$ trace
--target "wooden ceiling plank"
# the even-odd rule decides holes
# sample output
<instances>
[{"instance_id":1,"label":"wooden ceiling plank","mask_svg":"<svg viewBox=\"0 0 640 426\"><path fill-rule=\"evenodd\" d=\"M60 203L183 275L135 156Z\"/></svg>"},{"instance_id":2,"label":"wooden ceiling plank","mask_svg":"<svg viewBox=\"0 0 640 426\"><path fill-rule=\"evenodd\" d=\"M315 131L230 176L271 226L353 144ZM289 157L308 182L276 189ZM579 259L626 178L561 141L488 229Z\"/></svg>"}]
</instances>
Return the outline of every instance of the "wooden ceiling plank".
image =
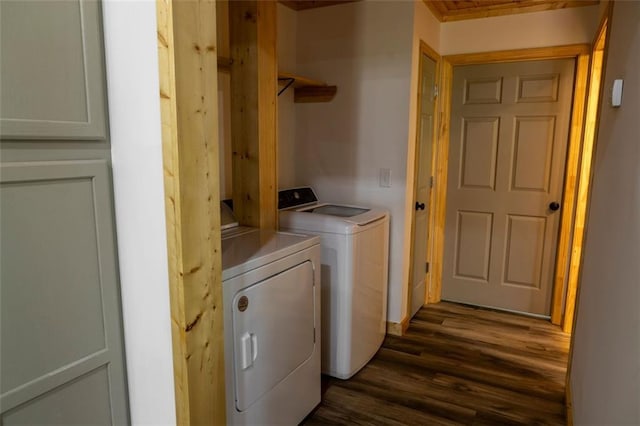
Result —
<instances>
[{"instance_id":1,"label":"wooden ceiling plank","mask_svg":"<svg viewBox=\"0 0 640 426\"><path fill-rule=\"evenodd\" d=\"M474 1L432 0L424 0L427 5L437 18L442 22L481 18L542 11L573 7L588 6L598 4L599 0L569 0L565 1L549 0L496 0Z\"/></svg>"},{"instance_id":2,"label":"wooden ceiling plank","mask_svg":"<svg viewBox=\"0 0 640 426\"><path fill-rule=\"evenodd\" d=\"M331 6L346 3L356 2L361 0L277 0L282 4L294 10L298 11L317 8Z\"/></svg>"},{"instance_id":3,"label":"wooden ceiling plank","mask_svg":"<svg viewBox=\"0 0 640 426\"><path fill-rule=\"evenodd\" d=\"M443 8L445 7L440 3L442 2L438 2L427 0L423 0L423 1L438 21L442 22L443 20L443 12L447 12Z\"/></svg>"}]
</instances>

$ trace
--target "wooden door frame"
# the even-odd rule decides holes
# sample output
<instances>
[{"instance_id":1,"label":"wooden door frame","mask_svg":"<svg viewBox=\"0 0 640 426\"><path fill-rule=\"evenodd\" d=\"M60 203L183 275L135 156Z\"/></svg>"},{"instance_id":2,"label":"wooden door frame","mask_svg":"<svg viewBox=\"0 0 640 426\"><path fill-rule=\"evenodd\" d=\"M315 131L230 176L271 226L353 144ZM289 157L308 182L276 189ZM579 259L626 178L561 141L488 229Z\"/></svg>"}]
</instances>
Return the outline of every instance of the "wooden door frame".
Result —
<instances>
[{"instance_id":1,"label":"wooden door frame","mask_svg":"<svg viewBox=\"0 0 640 426\"><path fill-rule=\"evenodd\" d=\"M437 150L435 183L435 221L433 237L433 271L428 302L433 303L440 301L441 296L444 253L444 239L449 148L453 70L453 66L523 61L561 59L572 58L576 60L570 128L564 177L562 212L556 257L554 277L554 284L551 309L551 322L560 325L564 312L563 297L568 274L571 250L571 243L574 231L574 215L577 203L577 181L579 170L579 162L583 141L583 129L591 49L589 43L572 45L453 55L442 57L440 103L441 116Z\"/></svg>"},{"instance_id":2,"label":"wooden door frame","mask_svg":"<svg viewBox=\"0 0 640 426\"><path fill-rule=\"evenodd\" d=\"M420 134L419 129L422 110L421 105L422 79L423 68L421 59L423 54L435 62L435 83L439 88L439 78L440 72L441 56L423 40L420 40L418 54L418 82L416 95L416 131L413 147L410 147L409 152L413 157L413 178L411 182L411 191L412 195L407 207L411 212L410 238L407 294L407 298L405 307L407 314L401 326L402 328L401 332L395 334L404 334L409 322L411 313L412 285L413 269L413 257L415 242L415 210L414 206L416 199L419 160L418 155ZM427 252L425 261L429 261L433 242L432 235L432 230L434 223L433 204L435 200L434 191L431 191L429 197L428 228ZM432 135L432 144L433 148L431 157L432 176L435 169L437 138L439 102L440 95L438 94L435 102L433 130ZM431 272L426 274L425 291L425 304L427 303L431 278Z\"/></svg>"},{"instance_id":3,"label":"wooden door frame","mask_svg":"<svg viewBox=\"0 0 640 426\"><path fill-rule=\"evenodd\" d=\"M574 325L575 310L582 264L582 249L584 241L592 174L593 155L595 151L595 141L598 127L600 106L602 102L602 79L604 72L604 65L606 58L607 40L609 36L611 14L613 9L613 2L609 2L606 10L601 20L592 45L585 111L583 142L580 163L580 169L577 184L577 204L575 212L567 281L565 310L562 319L563 332L572 333ZM553 323L558 325L560 317Z\"/></svg>"},{"instance_id":4,"label":"wooden door frame","mask_svg":"<svg viewBox=\"0 0 640 426\"><path fill-rule=\"evenodd\" d=\"M567 286L567 299L572 299L572 306L566 306L562 325L565 332L571 333L571 337L565 386L565 399L567 424L573 426L573 420L571 382L572 361L575 336L573 332L576 320L576 311L579 298L579 284L583 264L582 249L584 234L586 230L589 207L589 198L593 174L592 170L599 122L599 112L602 107L604 86L602 84L607 57L608 43L610 36L612 16L614 4L611 0L607 5L592 44L592 61L589 72L589 84L584 133L584 150L581 162L581 173L579 178L578 197L580 201L575 215L576 233L574 237L572 254L569 267L569 280Z\"/></svg>"}]
</instances>

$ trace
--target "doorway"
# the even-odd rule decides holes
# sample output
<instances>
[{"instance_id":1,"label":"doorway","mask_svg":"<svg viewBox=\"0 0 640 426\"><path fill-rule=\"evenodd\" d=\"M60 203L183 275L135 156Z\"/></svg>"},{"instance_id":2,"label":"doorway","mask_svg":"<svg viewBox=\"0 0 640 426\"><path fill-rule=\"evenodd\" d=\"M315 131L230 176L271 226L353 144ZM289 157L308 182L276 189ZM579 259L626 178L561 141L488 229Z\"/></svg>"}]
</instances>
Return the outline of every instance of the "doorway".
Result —
<instances>
[{"instance_id":1,"label":"doorway","mask_svg":"<svg viewBox=\"0 0 640 426\"><path fill-rule=\"evenodd\" d=\"M451 128L442 298L446 300L549 317L555 259L563 186L563 179L572 100L575 59L562 59L459 66L454 69L451 110Z\"/></svg>"},{"instance_id":2,"label":"doorway","mask_svg":"<svg viewBox=\"0 0 640 426\"><path fill-rule=\"evenodd\" d=\"M426 295L427 283L430 277L428 257L430 237L429 232L430 227L432 186L433 181L432 172L433 149L435 136L435 116L437 96L437 80L439 56L422 41L420 47L417 128L416 135L414 186L414 208L412 232L412 257L409 291L409 318L413 317L416 313L426 302Z\"/></svg>"},{"instance_id":3,"label":"doorway","mask_svg":"<svg viewBox=\"0 0 640 426\"><path fill-rule=\"evenodd\" d=\"M453 73L454 66L522 61L561 59L571 58L575 60L575 77L568 146L564 179L563 197L560 208L560 224L558 249L555 261L554 280L554 293L551 306L551 322L556 325L562 324L566 305L572 302L570 294L565 298L565 293L571 253L571 243L574 233L574 218L577 201L577 185L583 141L582 133L585 120L586 93L591 51L592 47L588 44L580 44L528 49L454 55L443 57L440 64L441 72L439 106L439 127L434 169L433 210L434 218L431 237L433 241L432 250L430 256L432 263L428 302L435 303L441 300L444 269L442 263L444 258L445 220L447 205L447 183L449 163L449 151L451 104Z\"/></svg>"},{"instance_id":4,"label":"doorway","mask_svg":"<svg viewBox=\"0 0 640 426\"><path fill-rule=\"evenodd\" d=\"M601 83L603 74L609 15L611 11L611 3L609 9L600 25L593 47L589 74L588 97L584 127L583 145L581 154L576 196L576 202L570 253L567 276L566 292L562 292L563 286L556 285L554 292L554 299L560 305L563 295L565 300L565 307L562 322L563 331L569 333L573 332L576 301L578 290L578 284L582 261L582 249L585 231L592 171L591 167L595 148L595 137L597 133L598 115L601 99ZM551 319L554 324L560 324L560 312L557 312L556 317Z\"/></svg>"}]
</instances>

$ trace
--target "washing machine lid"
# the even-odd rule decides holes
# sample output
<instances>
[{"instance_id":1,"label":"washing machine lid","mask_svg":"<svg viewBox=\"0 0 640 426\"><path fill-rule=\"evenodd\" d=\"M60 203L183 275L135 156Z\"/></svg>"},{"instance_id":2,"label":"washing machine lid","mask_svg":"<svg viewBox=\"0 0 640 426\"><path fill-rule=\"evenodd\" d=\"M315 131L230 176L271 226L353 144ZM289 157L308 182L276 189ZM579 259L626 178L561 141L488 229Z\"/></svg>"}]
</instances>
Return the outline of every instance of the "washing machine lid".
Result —
<instances>
[{"instance_id":1,"label":"washing machine lid","mask_svg":"<svg viewBox=\"0 0 640 426\"><path fill-rule=\"evenodd\" d=\"M353 205L329 203L319 203L316 195L311 187L300 187L279 191L279 223L281 228L288 229L302 230L312 232L320 232L344 234L350 234L360 232L364 226L389 216L385 209L376 209Z\"/></svg>"},{"instance_id":2,"label":"washing machine lid","mask_svg":"<svg viewBox=\"0 0 640 426\"><path fill-rule=\"evenodd\" d=\"M333 204L318 204L313 206L308 207L298 210L287 210L279 212L279 223L281 228L291 230L295 232L327 233L344 234L353 234L364 231L370 225L388 217L388 212L383 209L369 209L358 206L341 205Z\"/></svg>"},{"instance_id":3,"label":"washing machine lid","mask_svg":"<svg viewBox=\"0 0 640 426\"><path fill-rule=\"evenodd\" d=\"M333 216L343 217L350 218L361 215L370 211L372 209L358 207L346 206L344 205L328 204L314 206L300 210L301 211L309 213L322 214Z\"/></svg>"},{"instance_id":4,"label":"washing machine lid","mask_svg":"<svg viewBox=\"0 0 640 426\"><path fill-rule=\"evenodd\" d=\"M253 228L246 228L241 232L222 238L222 277L223 281L259 267L270 263L319 243L318 237Z\"/></svg>"}]
</instances>

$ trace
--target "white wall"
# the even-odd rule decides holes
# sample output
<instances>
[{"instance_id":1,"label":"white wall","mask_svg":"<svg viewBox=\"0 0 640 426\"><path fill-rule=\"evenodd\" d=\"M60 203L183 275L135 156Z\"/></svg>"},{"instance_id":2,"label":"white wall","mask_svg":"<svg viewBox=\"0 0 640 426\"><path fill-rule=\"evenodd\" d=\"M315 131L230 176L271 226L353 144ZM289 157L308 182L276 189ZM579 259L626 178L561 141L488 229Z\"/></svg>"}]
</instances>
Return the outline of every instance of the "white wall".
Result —
<instances>
[{"instance_id":1,"label":"white wall","mask_svg":"<svg viewBox=\"0 0 640 426\"><path fill-rule=\"evenodd\" d=\"M232 198L232 158L231 135L231 92L230 85L231 83L230 72L224 71L218 71L218 120L219 126L218 130L219 144L219 165L220 169L219 176L220 181L219 185L220 197L221 200Z\"/></svg>"},{"instance_id":2,"label":"white wall","mask_svg":"<svg viewBox=\"0 0 640 426\"><path fill-rule=\"evenodd\" d=\"M132 424L176 424L175 407L169 300L168 266L167 261L159 95L155 1L133 2L104 1L103 6L104 28L113 170L120 277L130 409Z\"/></svg>"},{"instance_id":3,"label":"white wall","mask_svg":"<svg viewBox=\"0 0 640 426\"><path fill-rule=\"evenodd\" d=\"M293 155L296 160L293 166L296 183L313 185L322 200L387 208L391 213L390 263L388 310L388 320L397 322L401 320L404 289L402 278L403 242L405 204L405 188L412 43L413 2L364 1L298 12L297 68L299 73L337 85L339 91L331 103L297 104L296 142ZM380 168L389 168L391 172L391 188L380 188L378 177Z\"/></svg>"},{"instance_id":4,"label":"white wall","mask_svg":"<svg viewBox=\"0 0 640 426\"><path fill-rule=\"evenodd\" d=\"M292 42L296 43L296 71L300 74L338 85L338 92L333 102L317 104L291 104L291 92L283 94L279 99L279 188L301 185L313 185L322 199L388 208L392 215L388 321L399 322L404 318L407 292L409 240L412 186L407 184L413 177L413 154L416 130L416 103L419 39L423 40L442 55L582 43L590 43L598 22L598 6L583 7L440 24L422 1L406 2L370 0L298 12L293 12L279 4L279 60L283 69L293 65L290 52ZM379 168L391 168L391 188L379 188L378 179Z\"/></svg>"},{"instance_id":5,"label":"white wall","mask_svg":"<svg viewBox=\"0 0 640 426\"><path fill-rule=\"evenodd\" d=\"M593 181L576 324L571 374L574 421L576 425L595 424L640 424L640 296L640 145L638 120L640 108L640 2L615 2L604 84L604 92L596 149ZM616 109L608 105L613 78L624 78L623 105Z\"/></svg>"},{"instance_id":6,"label":"white wall","mask_svg":"<svg viewBox=\"0 0 640 426\"><path fill-rule=\"evenodd\" d=\"M490 51L591 42L598 20L598 6L585 7L439 24L423 2L366 1L300 12L297 21L297 72L338 84L338 93L333 102L326 104L303 104L296 107L296 130L294 142L284 142L281 137L280 173L296 185L309 184L314 185L323 199L387 207L392 212L389 305L388 321L400 322L405 316L408 270L409 239L411 210L411 185L406 185L413 177L413 156L416 128L416 103L419 39L423 40L442 55L467 52ZM392 188L378 188L378 170L383 167L392 169ZM289 156L289 161L283 161L283 149Z\"/></svg>"},{"instance_id":7,"label":"white wall","mask_svg":"<svg viewBox=\"0 0 640 426\"><path fill-rule=\"evenodd\" d=\"M591 43L598 23L598 6L577 7L531 13L441 23L441 55L448 55L464 53L493 51L586 43Z\"/></svg>"},{"instance_id":8,"label":"white wall","mask_svg":"<svg viewBox=\"0 0 640 426\"><path fill-rule=\"evenodd\" d=\"M278 189L285 189L293 187L298 184L292 164L296 161L295 153L296 139L297 105L293 102L294 88L289 88L278 97ZM278 21L277 36L278 44L277 49L279 70L294 74L297 69L296 61L297 31L297 12L279 3L277 7L277 17Z\"/></svg>"}]
</instances>

